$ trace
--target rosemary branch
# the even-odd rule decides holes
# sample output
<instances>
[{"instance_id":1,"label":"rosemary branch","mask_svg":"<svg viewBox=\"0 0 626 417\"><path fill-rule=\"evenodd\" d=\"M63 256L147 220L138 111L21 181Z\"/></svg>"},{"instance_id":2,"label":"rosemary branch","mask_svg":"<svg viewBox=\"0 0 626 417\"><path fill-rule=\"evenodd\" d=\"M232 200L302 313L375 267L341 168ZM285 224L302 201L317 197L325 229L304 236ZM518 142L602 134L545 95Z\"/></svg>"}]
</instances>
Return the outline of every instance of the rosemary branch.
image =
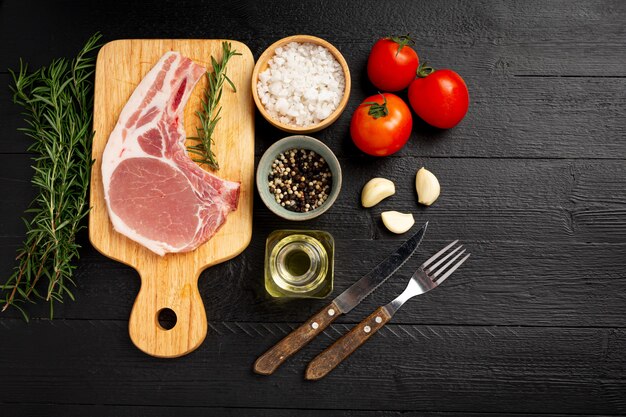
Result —
<instances>
[{"instance_id":1,"label":"rosemary branch","mask_svg":"<svg viewBox=\"0 0 626 417\"><path fill-rule=\"evenodd\" d=\"M221 119L221 107L218 108L222 93L225 80L236 93L236 88L233 83L226 74L226 69L228 61L234 56L242 54L232 49L230 42L223 41L222 44L222 60L219 62L211 55L211 61L213 72L206 71L207 84L202 101L202 109L196 112L202 126L197 127L197 136L187 138L198 143L187 147L189 152L195 156L194 161L201 164L207 165L213 169L218 170L219 166L215 155L211 148L214 142L213 133L218 121Z\"/></svg>"},{"instance_id":2,"label":"rosemary branch","mask_svg":"<svg viewBox=\"0 0 626 417\"><path fill-rule=\"evenodd\" d=\"M19 310L28 322L28 315L23 307L24 303L45 300L49 302L51 319L55 302L62 302L65 295L74 301L74 296L69 287L75 285L72 277L76 267L74 261L79 258L79 245L76 241L76 233L85 227L83 220L89 211L87 196L91 167L94 162L91 158L93 98L92 94L93 86L91 79L94 69L94 58L88 55L99 47L100 33L95 33L73 60L55 59L47 66L28 74L27 65L20 61L19 72L10 71L13 78L13 102L24 108L23 115L28 126L19 130L34 141L27 150L34 153L33 162L34 175L31 181L39 193L25 212L26 238L16 257L17 263L13 273L0 288L5 293L3 311L12 306Z\"/></svg>"}]
</instances>

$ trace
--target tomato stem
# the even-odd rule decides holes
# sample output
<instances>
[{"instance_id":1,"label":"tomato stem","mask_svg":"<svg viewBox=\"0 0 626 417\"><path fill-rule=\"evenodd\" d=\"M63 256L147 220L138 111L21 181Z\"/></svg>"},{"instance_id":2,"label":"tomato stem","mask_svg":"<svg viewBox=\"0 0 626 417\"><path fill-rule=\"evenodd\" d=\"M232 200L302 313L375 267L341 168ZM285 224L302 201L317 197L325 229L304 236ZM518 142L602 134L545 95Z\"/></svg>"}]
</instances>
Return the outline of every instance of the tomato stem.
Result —
<instances>
[{"instance_id":1,"label":"tomato stem","mask_svg":"<svg viewBox=\"0 0 626 417\"><path fill-rule=\"evenodd\" d=\"M427 66L427 62L422 63L424 64L420 64L417 70L416 74L418 78L424 78L436 71L435 70L435 69L429 66Z\"/></svg>"},{"instance_id":2,"label":"tomato stem","mask_svg":"<svg viewBox=\"0 0 626 417\"><path fill-rule=\"evenodd\" d=\"M371 116L375 119L379 119L378 118L387 116L389 114L386 97L382 93L378 92L383 98L383 103L381 104L373 101L371 102L366 102L362 103L371 106L367 114Z\"/></svg>"},{"instance_id":3,"label":"tomato stem","mask_svg":"<svg viewBox=\"0 0 626 417\"><path fill-rule=\"evenodd\" d=\"M398 48L396 53L396 57L400 52L401 50L404 46L411 45L415 44L415 41L411 38L410 37L408 33L406 35L394 36L390 36L386 39L388 39L398 44Z\"/></svg>"}]
</instances>

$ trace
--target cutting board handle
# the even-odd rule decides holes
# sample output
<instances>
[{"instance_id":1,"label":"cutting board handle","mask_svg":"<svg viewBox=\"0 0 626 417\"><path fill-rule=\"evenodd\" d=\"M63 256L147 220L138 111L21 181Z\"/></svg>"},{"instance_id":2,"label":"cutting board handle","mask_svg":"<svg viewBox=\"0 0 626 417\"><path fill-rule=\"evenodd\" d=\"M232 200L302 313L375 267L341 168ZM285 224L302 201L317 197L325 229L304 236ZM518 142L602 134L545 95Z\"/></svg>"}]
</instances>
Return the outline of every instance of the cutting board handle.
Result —
<instances>
[{"instance_id":1,"label":"cutting board handle","mask_svg":"<svg viewBox=\"0 0 626 417\"><path fill-rule=\"evenodd\" d=\"M197 285L199 271L192 272L187 265L180 265L180 269L171 263L175 260L171 258L167 264L164 258L155 262L142 265L143 269L139 270L142 284L132 309L129 322L129 331L131 339L137 348L152 356L169 358L182 356L196 349L203 341L207 332L207 321L204 306ZM170 320L159 322L159 318L164 316L165 311ZM171 320L175 316L175 322Z\"/></svg>"}]
</instances>

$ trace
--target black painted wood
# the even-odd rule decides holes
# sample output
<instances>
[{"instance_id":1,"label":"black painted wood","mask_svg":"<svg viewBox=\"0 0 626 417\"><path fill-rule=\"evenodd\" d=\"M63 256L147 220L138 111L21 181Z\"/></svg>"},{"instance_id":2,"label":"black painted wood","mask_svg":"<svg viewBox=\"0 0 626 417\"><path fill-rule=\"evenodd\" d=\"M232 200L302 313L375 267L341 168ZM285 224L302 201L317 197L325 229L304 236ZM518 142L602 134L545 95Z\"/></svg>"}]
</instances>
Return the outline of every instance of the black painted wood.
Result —
<instances>
[{"instance_id":1,"label":"black painted wood","mask_svg":"<svg viewBox=\"0 0 626 417\"><path fill-rule=\"evenodd\" d=\"M37 400L33 401L31 390L54 382L66 392L67 404L95 404L221 407L242 406L257 408L293 408L373 410L425 410L505 413L509 410L528 413L621 414L626 413L625 382L622 373L626 365L626 329L505 327L479 326L414 326L389 324L331 374L317 382L303 383L303 373L308 360L346 330L347 326L334 324L270 377L251 374L249 361L291 330L292 326L261 323L211 323L212 335L196 352L174 361L154 359L139 352L126 337L127 321L76 320L40 321L27 325L18 320L3 320L2 328L13 336L2 343L4 355L39 358L35 364L7 363L3 368L3 379L12 382L3 386L3 395L15 402L58 403L57 390L37 389ZM47 349L21 343L26 338L46 339Z\"/></svg>"},{"instance_id":2,"label":"black painted wood","mask_svg":"<svg viewBox=\"0 0 626 417\"><path fill-rule=\"evenodd\" d=\"M416 127L406 147L389 159L410 156L467 158L565 158L570 159L595 158L623 160L626 156L626 146L623 139L626 135L626 128L622 116L626 111L626 78L573 78L492 76L487 70L477 75L464 75L471 91L472 106L463 122L453 130L445 131L430 128L416 118ZM368 86L369 92L357 87L359 83L367 83L365 75L353 72L355 88L345 112L334 125L316 135L340 155L361 160L366 159L353 144L349 136L350 115L360 102L375 92ZM5 87L0 93L0 115L8 121L0 126L0 134L7 139L0 142L0 153L24 152L28 143L15 131L19 124L19 110L10 102L10 92ZM259 157L268 146L284 134L271 126L258 115L256 153ZM0 74L0 85L7 85L11 79L9 74ZM352 67L365 67L365 61ZM366 58L368 52L364 50L359 53ZM343 51L346 55L358 53ZM371 166L375 159L369 159Z\"/></svg>"},{"instance_id":3,"label":"black painted wood","mask_svg":"<svg viewBox=\"0 0 626 417\"><path fill-rule=\"evenodd\" d=\"M171 406L133 406L111 405L103 406L93 405L32 404L12 404L3 406L6 413L22 413L31 417L48 417L52 415L61 415L67 417L83 417L91 413L107 413L119 417L125 416L140 417L155 417L170 416L176 413L184 412L185 417L204 417L208 416L235 417L250 415L257 417L291 417L295 415L303 417L325 417L329 416L346 417L362 416L367 417L494 417L493 413L420 412L404 411L353 411L340 409L332 410L308 409L309 410L283 408L279 409L265 408L232 408L187 406L181 411L181 407ZM499 417L531 417L537 414L515 413L517 414L498 414ZM572 414L541 414L546 417L563 417L572 416ZM593 415L589 417L608 417L608 416Z\"/></svg>"},{"instance_id":4,"label":"black painted wood","mask_svg":"<svg viewBox=\"0 0 626 417\"><path fill-rule=\"evenodd\" d=\"M176 360L156 360L134 349L127 335L127 318L140 285L135 272L96 253L84 232L79 236L83 246L77 272L77 301L57 307L52 323L45 305L29 308L34 321L25 325L14 310L0 314L0 416L103 415L399 416L626 415L626 52L626 1L458 1L342 2L164 1L107 2L91 1L0 1L0 195L0 276L8 275L25 230L20 219L33 196L27 139L16 130L21 124L19 109L11 103L8 68L16 68L20 56L36 67L58 56L72 56L92 32L102 30L106 41L129 37L230 38L245 42L257 57L273 40L300 32L326 37L342 51L352 70L353 92L346 112L333 126L316 134L339 155L344 172L344 189L332 209L321 218L295 226L328 230L337 238L335 295L346 288L404 240L384 230L379 215L387 209L415 212L417 223L432 222L419 255L354 311L345 316L269 378L252 374L254 359L329 300L275 301L264 295L262 279L264 239L272 230L294 226L274 216L255 198L253 239L249 248L237 258L204 271L199 284L210 324L207 341L193 354ZM363 98L375 92L363 71L369 49L378 36L410 32L416 37L418 54L435 66L455 68L468 82L472 104L467 118L455 129L439 132L417 120L409 144L396 155L379 160L362 155L352 144L348 132L351 113ZM307 362L379 305L401 292L407 276L428 253L459 237L474 253L470 261L439 290L410 302L391 323L323 381L307 384L302 377ZM398 194L371 210L358 207L360 187L373 176L385 176L395 181ZM431 208L418 207L412 177L422 164L436 173L442 183L442 198ZM285 135L256 117L256 158L275 140Z\"/></svg>"}]
</instances>

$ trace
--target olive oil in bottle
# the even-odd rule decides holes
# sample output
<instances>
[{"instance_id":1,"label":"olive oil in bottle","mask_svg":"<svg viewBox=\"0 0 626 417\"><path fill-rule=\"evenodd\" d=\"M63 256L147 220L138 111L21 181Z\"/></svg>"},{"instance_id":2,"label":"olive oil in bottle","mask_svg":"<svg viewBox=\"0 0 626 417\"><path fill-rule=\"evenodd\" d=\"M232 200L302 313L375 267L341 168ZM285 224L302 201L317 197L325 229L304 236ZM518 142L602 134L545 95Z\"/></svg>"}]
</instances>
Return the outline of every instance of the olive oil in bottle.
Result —
<instances>
[{"instance_id":1,"label":"olive oil in bottle","mask_svg":"<svg viewBox=\"0 0 626 417\"><path fill-rule=\"evenodd\" d=\"M265 271L265 288L272 297L317 298L324 298L332 292L333 286L334 264L334 240L329 233L321 231L287 230L277 230L270 234L266 242Z\"/></svg>"}]
</instances>

